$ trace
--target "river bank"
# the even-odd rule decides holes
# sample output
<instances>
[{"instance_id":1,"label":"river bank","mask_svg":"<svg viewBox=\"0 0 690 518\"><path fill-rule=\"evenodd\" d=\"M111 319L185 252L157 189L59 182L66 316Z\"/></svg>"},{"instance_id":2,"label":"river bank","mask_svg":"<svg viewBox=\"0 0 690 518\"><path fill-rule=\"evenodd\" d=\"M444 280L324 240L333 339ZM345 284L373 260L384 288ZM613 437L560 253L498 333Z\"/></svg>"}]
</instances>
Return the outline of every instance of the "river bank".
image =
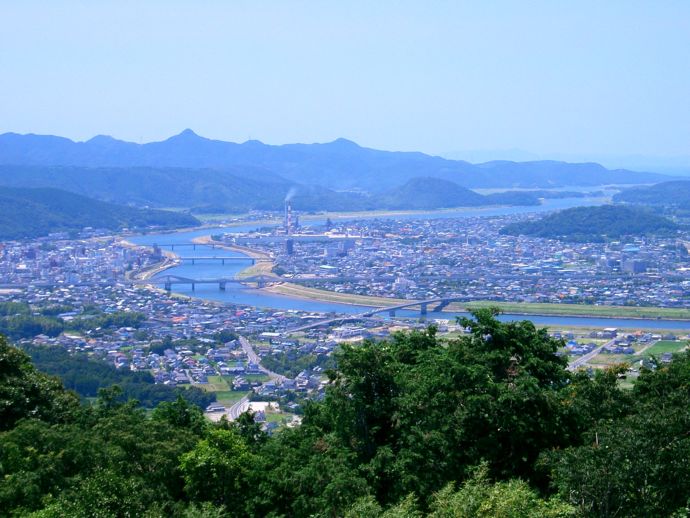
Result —
<instances>
[{"instance_id":1,"label":"river bank","mask_svg":"<svg viewBox=\"0 0 690 518\"><path fill-rule=\"evenodd\" d=\"M496 307L503 313L527 316L550 316L641 319L678 320L690 321L690 309L678 308L639 307L623 306L602 306L570 304L484 301L453 302L443 309L443 313L461 313L484 307ZM408 299L377 297L337 292L300 285L275 275L272 271L275 264L271 261L256 264L240 272L236 277L240 279L256 275L267 275L275 278L279 282L260 289L264 291L288 297L319 302L345 304L367 307L375 307L384 308L414 302ZM254 258L271 259L268 254L243 246L220 244L212 240L211 236L200 236L193 239L196 243L214 246L228 250L239 252Z\"/></svg>"}]
</instances>

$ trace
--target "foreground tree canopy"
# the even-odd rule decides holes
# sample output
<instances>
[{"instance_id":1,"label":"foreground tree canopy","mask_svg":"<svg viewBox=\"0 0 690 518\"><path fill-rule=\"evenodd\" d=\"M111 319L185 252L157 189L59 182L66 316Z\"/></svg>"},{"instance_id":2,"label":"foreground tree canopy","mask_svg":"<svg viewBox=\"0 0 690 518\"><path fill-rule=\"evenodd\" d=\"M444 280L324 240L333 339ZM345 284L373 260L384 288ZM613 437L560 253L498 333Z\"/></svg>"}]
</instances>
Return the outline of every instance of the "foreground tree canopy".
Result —
<instances>
[{"instance_id":1,"label":"foreground tree canopy","mask_svg":"<svg viewBox=\"0 0 690 518\"><path fill-rule=\"evenodd\" d=\"M77 397L62 388L58 380L36 371L26 354L0 340L0 516L60 517L65 516L242 516L455 517L686 516L690 492L690 354L677 356L672 363L644 371L631 391L618 388L624 367L591 374L567 372L565 359L555 353L561 344L529 322L500 323L492 310L481 310L464 323L471 332L456 339L440 339L433 330L397 334L387 341L341 346L324 400L307 406L302 426L266 436L247 414L234 423L210 424L198 408L183 399L162 403L149 414L132 401L124 404L118 387L102 390L94 406L81 406Z\"/></svg>"}]
</instances>

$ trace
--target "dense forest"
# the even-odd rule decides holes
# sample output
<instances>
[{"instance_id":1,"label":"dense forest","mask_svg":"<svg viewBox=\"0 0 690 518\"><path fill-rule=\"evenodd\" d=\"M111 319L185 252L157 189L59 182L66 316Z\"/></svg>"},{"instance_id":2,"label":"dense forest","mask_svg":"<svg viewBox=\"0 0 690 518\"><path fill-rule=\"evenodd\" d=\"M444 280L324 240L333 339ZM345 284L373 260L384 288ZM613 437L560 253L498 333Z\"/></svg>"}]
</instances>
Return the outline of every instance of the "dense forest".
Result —
<instances>
[{"instance_id":1,"label":"dense forest","mask_svg":"<svg viewBox=\"0 0 690 518\"><path fill-rule=\"evenodd\" d=\"M0 239L19 239L45 236L53 232L79 232L85 227L89 227L114 231L126 228L143 228L152 226L166 228L171 228L200 225L200 221L188 214L160 210L135 208L99 201L59 189L47 188L30 189L20 188L0 187Z\"/></svg>"},{"instance_id":2,"label":"dense forest","mask_svg":"<svg viewBox=\"0 0 690 518\"><path fill-rule=\"evenodd\" d=\"M605 205L593 207L577 207L560 211L536 220L519 222L508 225L501 230L501 234L518 235L555 239L578 242L599 242L609 239L618 239L624 236L655 235L662 236L670 236L675 234L679 227L669 219L654 214L642 207L622 205Z\"/></svg>"},{"instance_id":3,"label":"dense forest","mask_svg":"<svg viewBox=\"0 0 690 518\"><path fill-rule=\"evenodd\" d=\"M471 333L452 339L439 339L434 329L396 334L386 341L341 346L325 399L307 406L301 426L266 435L246 413L237 422L212 424L183 399L162 403L150 414L123 400L117 387L101 390L96 404L86 407L56 380L38 371L25 353L0 340L0 514L7 516L60 517L148 516L213 517L227 516L464 517L686 516L690 493L690 353L676 356L672 362L643 369L632 389L621 388L618 381L627 372L623 366L593 373L567 371L565 358L555 354L561 343L528 321L501 323L488 308L463 321Z\"/></svg>"}]
</instances>

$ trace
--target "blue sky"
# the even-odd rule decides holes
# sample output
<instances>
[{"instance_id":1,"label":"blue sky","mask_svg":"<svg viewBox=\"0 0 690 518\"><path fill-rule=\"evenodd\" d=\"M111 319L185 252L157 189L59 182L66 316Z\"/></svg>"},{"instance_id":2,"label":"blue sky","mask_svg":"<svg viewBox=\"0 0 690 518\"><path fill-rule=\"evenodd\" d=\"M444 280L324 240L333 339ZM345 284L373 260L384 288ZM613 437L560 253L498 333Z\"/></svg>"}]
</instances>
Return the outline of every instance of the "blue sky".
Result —
<instances>
[{"instance_id":1,"label":"blue sky","mask_svg":"<svg viewBox=\"0 0 690 518\"><path fill-rule=\"evenodd\" d=\"M132 141L159 140L188 127L207 137L238 141L254 138L268 143L321 142L344 136L370 147L443 153L456 151L522 149L536 154L690 156L690 1L496 1L478 2L182 1L1 1L0 6L0 131L60 134L80 141L101 133Z\"/></svg>"}]
</instances>

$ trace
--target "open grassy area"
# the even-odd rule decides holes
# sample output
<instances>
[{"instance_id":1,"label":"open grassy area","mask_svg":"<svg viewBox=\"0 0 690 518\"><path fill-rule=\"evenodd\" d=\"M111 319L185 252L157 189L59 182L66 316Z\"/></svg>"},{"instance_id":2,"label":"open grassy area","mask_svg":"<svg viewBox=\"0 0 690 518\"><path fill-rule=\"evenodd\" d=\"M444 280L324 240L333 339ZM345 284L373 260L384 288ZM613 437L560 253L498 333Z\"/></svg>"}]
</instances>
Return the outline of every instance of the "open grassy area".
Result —
<instances>
[{"instance_id":1,"label":"open grassy area","mask_svg":"<svg viewBox=\"0 0 690 518\"><path fill-rule=\"evenodd\" d=\"M218 393L230 390L230 386L226 380L221 376L208 376L208 384L202 385L206 390Z\"/></svg>"},{"instance_id":2,"label":"open grassy area","mask_svg":"<svg viewBox=\"0 0 690 518\"><path fill-rule=\"evenodd\" d=\"M288 283L290 282L265 288L269 291L289 296L314 300L339 303L378 307L392 306L406 303L411 301L403 299L366 296L335 292Z\"/></svg>"},{"instance_id":3,"label":"open grassy area","mask_svg":"<svg viewBox=\"0 0 690 518\"><path fill-rule=\"evenodd\" d=\"M247 374L243 376L247 381L251 383L254 382L258 382L262 383L266 382L270 380L269 376L265 374Z\"/></svg>"},{"instance_id":4,"label":"open grassy area","mask_svg":"<svg viewBox=\"0 0 690 518\"><path fill-rule=\"evenodd\" d=\"M658 357L665 353L669 352L673 353L678 352L683 349L687 346L687 342L681 341L661 340L644 351L643 356L649 357L653 355Z\"/></svg>"},{"instance_id":5,"label":"open grassy area","mask_svg":"<svg viewBox=\"0 0 690 518\"><path fill-rule=\"evenodd\" d=\"M236 403L249 393L244 391L234 391L229 390L225 391L220 391L216 393L217 402L227 407L231 406Z\"/></svg>"},{"instance_id":6,"label":"open grassy area","mask_svg":"<svg viewBox=\"0 0 690 518\"><path fill-rule=\"evenodd\" d=\"M593 358L588 364L594 366L602 365L603 366L611 366L621 364L631 364L635 361L639 361L640 357L632 356L634 355L618 354L614 354L600 353Z\"/></svg>"},{"instance_id":7,"label":"open grassy area","mask_svg":"<svg viewBox=\"0 0 690 518\"><path fill-rule=\"evenodd\" d=\"M491 306L496 306L506 313L538 314L547 315L578 316L606 317L615 318L640 318L690 320L690 309L680 308L639 307L621 306L601 306L577 304L524 303L517 302L513 303L485 301L478 301L461 305L466 308L475 308ZM451 309L456 305L450 304Z\"/></svg>"}]
</instances>

